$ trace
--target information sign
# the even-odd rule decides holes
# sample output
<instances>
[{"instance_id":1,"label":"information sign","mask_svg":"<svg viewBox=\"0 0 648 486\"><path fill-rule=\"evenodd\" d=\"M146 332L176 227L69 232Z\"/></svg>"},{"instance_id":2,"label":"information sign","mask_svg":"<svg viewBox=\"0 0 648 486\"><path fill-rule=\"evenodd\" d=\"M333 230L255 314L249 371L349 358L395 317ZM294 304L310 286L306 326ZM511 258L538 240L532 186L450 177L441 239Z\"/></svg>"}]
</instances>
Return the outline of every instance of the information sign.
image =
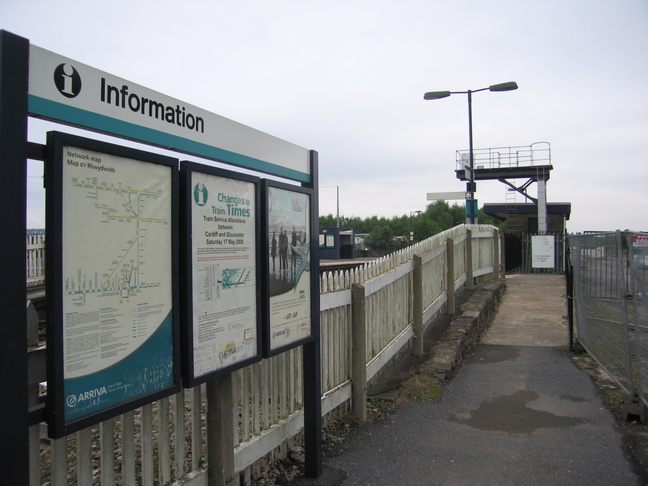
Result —
<instances>
[{"instance_id":1,"label":"information sign","mask_svg":"<svg viewBox=\"0 0 648 486\"><path fill-rule=\"evenodd\" d=\"M48 334L48 391L50 436L59 437L178 391L180 387L177 305L177 204L178 176L176 159L51 131L48 135L48 164L46 174L47 200L47 289L49 312L53 319Z\"/></svg>"},{"instance_id":2,"label":"information sign","mask_svg":"<svg viewBox=\"0 0 648 486\"><path fill-rule=\"evenodd\" d=\"M259 178L234 173L195 163L183 162L181 175L184 192L182 199L186 208L184 239L186 243L183 253L185 260L185 293L187 300L185 308L185 386L195 386L221 373L239 368L261 359L260 321L261 277L258 267L260 261L259 216Z\"/></svg>"},{"instance_id":3,"label":"information sign","mask_svg":"<svg viewBox=\"0 0 648 486\"><path fill-rule=\"evenodd\" d=\"M310 219L312 190L267 180L264 182L265 210L265 254L267 262L266 303L266 319L264 325L266 356L274 355L301 344L312 339L311 279L310 264L314 235L310 234Z\"/></svg>"},{"instance_id":4,"label":"information sign","mask_svg":"<svg viewBox=\"0 0 648 486\"><path fill-rule=\"evenodd\" d=\"M555 244L553 235L531 235L532 259L532 268L555 268Z\"/></svg>"},{"instance_id":5,"label":"information sign","mask_svg":"<svg viewBox=\"0 0 648 486\"><path fill-rule=\"evenodd\" d=\"M310 182L309 151L296 145L116 76L30 44L29 61L29 85L28 110L34 116L61 122L153 145L303 182Z\"/></svg>"}]
</instances>

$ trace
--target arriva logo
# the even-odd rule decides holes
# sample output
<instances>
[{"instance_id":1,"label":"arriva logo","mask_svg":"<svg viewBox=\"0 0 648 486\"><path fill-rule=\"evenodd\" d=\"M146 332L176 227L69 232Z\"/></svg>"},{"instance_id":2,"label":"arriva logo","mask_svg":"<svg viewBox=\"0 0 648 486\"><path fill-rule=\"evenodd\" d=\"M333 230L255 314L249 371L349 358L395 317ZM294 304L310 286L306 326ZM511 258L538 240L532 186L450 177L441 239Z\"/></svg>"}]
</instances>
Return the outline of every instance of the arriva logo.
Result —
<instances>
[{"instance_id":1,"label":"arriva logo","mask_svg":"<svg viewBox=\"0 0 648 486\"><path fill-rule=\"evenodd\" d=\"M84 401L90 400L101 396L108 393L106 387L102 386L101 388L96 388L92 390L86 391L77 395L72 394L67 397L66 401L68 406L72 408Z\"/></svg>"}]
</instances>

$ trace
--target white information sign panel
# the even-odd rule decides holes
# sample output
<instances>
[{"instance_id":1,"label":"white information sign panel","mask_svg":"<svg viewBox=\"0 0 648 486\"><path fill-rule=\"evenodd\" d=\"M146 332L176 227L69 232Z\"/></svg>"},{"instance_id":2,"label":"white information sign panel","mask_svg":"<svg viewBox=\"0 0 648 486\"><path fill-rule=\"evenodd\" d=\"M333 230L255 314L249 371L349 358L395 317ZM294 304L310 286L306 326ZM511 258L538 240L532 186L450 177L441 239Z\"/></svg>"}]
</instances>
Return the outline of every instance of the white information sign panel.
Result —
<instances>
[{"instance_id":1,"label":"white information sign panel","mask_svg":"<svg viewBox=\"0 0 648 486\"><path fill-rule=\"evenodd\" d=\"M62 122L154 145L304 182L310 182L310 154L308 150L281 139L139 85L36 46L30 45L28 110L32 115Z\"/></svg>"},{"instance_id":2,"label":"white information sign panel","mask_svg":"<svg viewBox=\"0 0 648 486\"><path fill-rule=\"evenodd\" d=\"M532 260L532 268L554 268L555 264L555 239L553 235L533 235L531 238Z\"/></svg>"}]
</instances>

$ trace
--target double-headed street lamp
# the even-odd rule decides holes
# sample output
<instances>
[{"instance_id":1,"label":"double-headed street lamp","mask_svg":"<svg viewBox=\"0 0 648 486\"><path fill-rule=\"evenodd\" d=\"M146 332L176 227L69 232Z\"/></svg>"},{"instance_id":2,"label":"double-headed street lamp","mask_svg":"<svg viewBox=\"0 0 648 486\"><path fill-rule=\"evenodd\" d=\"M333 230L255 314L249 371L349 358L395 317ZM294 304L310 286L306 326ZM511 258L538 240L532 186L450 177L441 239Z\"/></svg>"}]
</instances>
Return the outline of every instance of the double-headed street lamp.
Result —
<instances>
[{"instance_id":1,"label":"double-headed street lamp","mask_svg":"<svg viewBox=\"0 0 648 486\"><path fill-rule=\"evenodd\" d=\"M467 186L466 211L466 222L469 224L478 224L478 211L477 202L475 199L475 192L476 190L474 172L472 121L472 93L487 90L496 92L516 90L518 86L516 82L508 82L499 84L492 85L487 88L472 90L454 92L448 91L438 91L425 93L424 100L431 100L444 98L454 94L468 94L468 100L469 139L469 182Z\"/></svg>"}]
</instances>

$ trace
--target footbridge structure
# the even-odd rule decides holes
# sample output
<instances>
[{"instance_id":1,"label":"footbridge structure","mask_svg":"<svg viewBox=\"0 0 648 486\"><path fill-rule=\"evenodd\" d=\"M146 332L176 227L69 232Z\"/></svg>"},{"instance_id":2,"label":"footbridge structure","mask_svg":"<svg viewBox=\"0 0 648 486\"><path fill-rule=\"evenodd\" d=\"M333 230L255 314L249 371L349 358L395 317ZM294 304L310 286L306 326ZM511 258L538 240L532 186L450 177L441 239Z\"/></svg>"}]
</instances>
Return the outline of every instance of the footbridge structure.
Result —
<instances>
[{"instance_id":1,"label":"footbridge structure","mask_svg":"<svg viewBox=\"0 0 648 486\"><path fill-rule=\"evenodd\" d=\"M471 155L470 150L456 150L456 177L462 181L493 180L498 180L507 186L506 210L507 214L508 230L515 232L515 227L517 206L515 196L517 192L524 197L526 202L530 202L536 205L538 209L538 232L547 232L547 207L546 186L552 168L550 143L546 142L537 142L527 146L499 147L495 148L473 149L473 178L470 173L470 163ZM533 183L537 183L537 198L529 195L529 189ZM518 183L519 179L525 182Z\"/></svg>"}]
</instances>

